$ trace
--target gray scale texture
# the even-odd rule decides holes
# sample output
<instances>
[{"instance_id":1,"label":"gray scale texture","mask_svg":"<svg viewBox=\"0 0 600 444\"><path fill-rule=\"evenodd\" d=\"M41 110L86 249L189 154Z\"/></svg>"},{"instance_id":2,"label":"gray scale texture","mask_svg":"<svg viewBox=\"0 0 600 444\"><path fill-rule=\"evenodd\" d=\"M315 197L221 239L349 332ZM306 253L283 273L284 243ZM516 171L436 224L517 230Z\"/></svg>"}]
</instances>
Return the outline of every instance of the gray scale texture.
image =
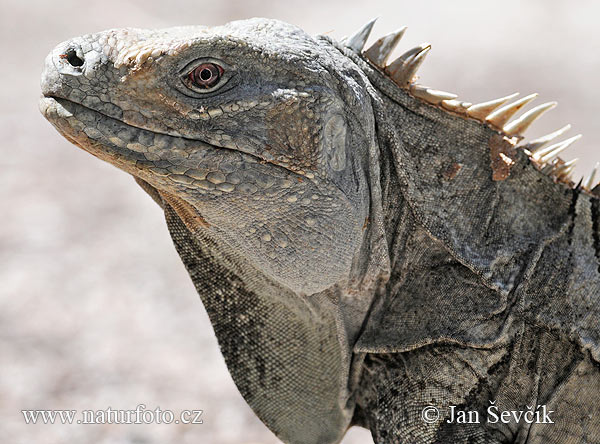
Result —
<instances>
[{"instance_id":1,"label":"gray scale texture","mask_svg":"<svg viewBox=\"0 0 600 444\"><path fill-rule=\"evenodd\" d=\"M239 389L261 420L286 443L338 443L350 425L369 427L376 443L522 443L600 443L600 344L599 199L556 183L533 167L525 153L518 152L508 178L492 181L490 146L510 144L485 124L459 117L415 99L361 57L327 37L312 38L294 26L273 20L252 19L214 28L184 27L153 31L133 29L107 31L64 41L48 56L42 82L41 112L69 141L130 174L164 209L172 238L208 312L229 369ZM523 409L524 405L545 404L557 412L555 424L462 427L440 421L428 425L418 416L424 405L461 405L483 412L492 399L505 409ZM224 66L224 77L214 90L200 91L185 83L188 71L206 61ZM73 50L85 64L73 67L63 56ZM452 178L444 173L457 163L462 167Z\"/></svg>"}]
</instances>

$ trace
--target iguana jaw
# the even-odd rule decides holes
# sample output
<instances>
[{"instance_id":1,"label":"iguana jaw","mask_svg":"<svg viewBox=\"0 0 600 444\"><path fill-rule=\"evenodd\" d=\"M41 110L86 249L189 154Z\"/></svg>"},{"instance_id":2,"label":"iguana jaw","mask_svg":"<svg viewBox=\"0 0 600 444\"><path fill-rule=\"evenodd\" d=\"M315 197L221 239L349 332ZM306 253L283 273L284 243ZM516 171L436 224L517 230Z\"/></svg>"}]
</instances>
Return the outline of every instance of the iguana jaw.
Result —
<instances>
[{"instance_id":1,"label":"iguana jaw","mask_svg":"<svg viewBox=\"0 0 600 444\"><path fill-rule=\"evenodd\" d=\"M332 280L343 281L350 272L351 262L363 234L362 223L355 217L346 197L334 185L303 179L296 173L279 166L264 162L250 155L195 140L153 133L147 130L135 127L68 100L54 97L43 97L40 102L40 110L65 138L86 151L149 183L163 195L173 207L185 209L185 214L179 214L183 221L194 231L190 221L217 231L224 241L244 252L249 260L277 281L301 293L311 294L331 286ZM280 219L280 214L289 214L294 223L294 233L287 229L289 221ZM337 223L336 218L342 214L347 225ZM233 168L229 173L222 168L225 163ZM338 257L335 261L330 261L331 253Z\"/></svg>"},{"instance_id":2,"label":"iguana jaw","mask_svg":"<svg viewBox=\"0 0 600 444\"><path fill-rule=\"evenodd\" d=\"M39 103L40 111L49 122L66 138L74 144L93 155L112 164L119 162L116 166L131 174L152 182L157 188L162 188L154 177L164 177L188 175L189 185L195 181L202 186L208 187L207 180L201 180L190 164L187 172L171 171L168 168L179 164L181 159L173 157L170 160L167 154L183 150L189 154L201 151L217 150L225 155L235 153L232 149L197 140L154 132L147 129L134 126L68 99L44 94ZM284 167L244 152L239 152L248 162L269 164L276 168L287 169ZM166 182L165 188L172 188L173 184L186 183L186 179L170 177L173 183ZM161 139L159 145L147 142L155 137ZM95 129L89 126L89 122L95 122ZM288 170L291 175L298 174Z\"/></svg>"}]
</instances>

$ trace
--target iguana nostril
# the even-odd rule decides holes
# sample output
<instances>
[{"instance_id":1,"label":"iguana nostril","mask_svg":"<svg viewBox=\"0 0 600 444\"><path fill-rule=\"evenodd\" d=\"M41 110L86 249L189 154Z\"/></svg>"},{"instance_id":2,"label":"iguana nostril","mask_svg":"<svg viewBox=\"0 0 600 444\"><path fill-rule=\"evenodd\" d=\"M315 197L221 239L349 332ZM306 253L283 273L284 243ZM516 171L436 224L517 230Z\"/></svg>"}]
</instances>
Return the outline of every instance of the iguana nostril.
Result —
<instances>
[{"instance_id":1,"label":"iguana nostril","mask_svg":"<svg viewBox=\"0 0 600 444\"><path fill-rule=\"evenodd\" d=\"M60 55L59 57L68 61L68 63L74 67L79 67L83 65L84 64L84 60L83 60L77 56L75 49L71 48L64 52L66 53Z\"/></svg>"}]
</instances>

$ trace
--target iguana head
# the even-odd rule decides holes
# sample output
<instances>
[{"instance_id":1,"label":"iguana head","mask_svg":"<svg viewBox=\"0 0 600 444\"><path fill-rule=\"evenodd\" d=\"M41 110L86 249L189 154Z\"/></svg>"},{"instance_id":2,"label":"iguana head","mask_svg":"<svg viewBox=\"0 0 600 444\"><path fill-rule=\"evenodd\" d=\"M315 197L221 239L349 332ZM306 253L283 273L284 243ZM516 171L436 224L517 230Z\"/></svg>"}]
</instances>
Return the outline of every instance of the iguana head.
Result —
<instances>
[{"instance_id":1,"label":"iguana head","mask_svg":"<svg viewBox=\"0 0 600 444\"><path fill-rule=\"evenodd\" d=\"M64 136L90 153L146 181L172 202L178 201L190 228L195 223L209 226L268 275L292 290L310 294L349 279L352 263L360 247L369 210L369 191L366 178L369 149L373 142L372 125L373 115L356 67L331 46L309 36L296 27L273 20L254 19L214 28L184 27L153 31L133 29L113 30L76 38L58 45L47 58L42 84L42 111Z\"/></svg>"},{"instance_id":2,"label":"iguana head","mask_svg":"<svg viewBox=\"0 0 600 444\"><path fill-rule=\"evenodd\" d=\"M516 302L508 300L531 275L544 247L572 232L578 207L599 211L597 199L589 194L595 183L593 177L579 187L569 178L574 165L556 157L577 138L547 146L568 127L519 147L522 132L554 103L541 105L510 122L511 118L536 96L531 95L507 104L514 95L476 105L458 100L456 96L414 83L416 71L429 50L429 44L412 49L390 64L385 62L405 30L387 35L363 52L372 22L343 43L308 36L296 27L271 20L255 19L214 28L190 27L151 31L133 29L115 30L80 37L58 45L47 58L42 84L41 111L69 141L131 174L164 205L172 237L204 301L234 380L255 411L280 437L307 443L338 442L352 419L354 394L364 353L401 352L441 342L470 347L493 347L505 340ZM566 251L556 247L557 257Z\"/></svg>"}]
</instances>

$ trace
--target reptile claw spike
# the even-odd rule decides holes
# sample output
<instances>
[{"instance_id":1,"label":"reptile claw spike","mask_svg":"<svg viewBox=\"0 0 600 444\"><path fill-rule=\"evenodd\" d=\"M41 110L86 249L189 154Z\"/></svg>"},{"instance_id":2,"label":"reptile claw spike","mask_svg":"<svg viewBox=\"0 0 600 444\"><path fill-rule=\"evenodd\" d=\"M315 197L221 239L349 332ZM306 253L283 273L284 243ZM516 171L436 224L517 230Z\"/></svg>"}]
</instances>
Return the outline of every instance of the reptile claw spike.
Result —
<instances>
[{"instance_id":1,"label":"reptile claw spike","mask_svg":"<svg viewBox=\"0 0 600 444\"><path fill-rule=\"evenodd\" d=\"M549 163L545 165L541 168L541 171L543 174L550 175L555 168L557 167L558 163L558 159L554 159Z\"/></svg>"},{"instance_id":2,"label":"reptile claw spike","mask_svg":"<svg viewBox=\"0 0 600 444\"><path fill-rule=\"evenodd\" d=\"M481 103L470 106L467 110L467 115L478 120L482 121L496 109L507 102L517 97L519 94L518 92L507 96Z\"/></svg>"},{"instance_id":3,"label":"reptile claw spike","mask_svg":"<svg viewBox=\"0 0 600 444\"><path fill-rule=\"evenodd\" d=\"M575 158L570 161L563 164L558 167L553 171L553 175L559 179L567 178L574 169L575 165L579 158Z\"/></svg>"},{"instance_id":4,"label":"reptile claw spike","mask_svg":"<svg viewBox=\"0 0 600 444\"><path fill-rule=\"evenodd\" d=\"M544 113L552 109L557 106L557 102L549 102L538 106L528 111L518 118L508 123L503 127L503 131L509 136L519 136L537 119Z\"/></svg>"},{"instance_id":5,"label":"reptile claw spike","mask_svg":"<svg viewBox=\"0 0 600 444\"><path fill-rule=\"evenodd\" d=\"M536 98L539 94L534 93L514 102L504 106L491 113L485 120L489 124L498 128L502 128L510 119L516 113L527 104Z\"/></svg>"},{"instance_id":6,"label":"reptile claw spike","mask_svg":"<svg viewBox=\"0 0 600 444\"><path fill-rule=\"evenodd\" d=\"M589 190L591 190L594 186L595 178L598 170L600 166L600 162L597 162L589 176L584 182L583 187Z\"/></svg>"},{"instance_id":7,"label":"reptile claw spike","mask_svg":"<svg viewBox=\"0 0 600 444\"><path fill-rule=\"evenodd\" d=\"M432 104L438 105L445 100L452 100L457 98L458 96L455 94L437 90L422 85L416 84L412 84L410 87L410 91L414 97L420 98Z\"/></svg>"},{"instance_id":8,"label":"reptile claw spike","mask_svg":"<svg viewBox=\"0 0 600 444\"><path fill-rule=\"evenodd\" d=\"M380 68L384 68L389 57L408 28L405 26L385 36L378 39L370 48L365 51L364 56L378 67Z\"/></svg>"},{"instance_id":9,"label":"reptile claw spike","mask_svg":"<svg viewBox=\"0 0 600 444\"><path fill-rule=\"evenodd\" d=\"M427 43L420 44L420 46L413 48L405 53L385 68L386 72L395 83L401 87L406 88L412 81L418 69L423 62L427 54L431 48L431 45Z\"/></svg>"},{"instance_id":10,"label":"reptile claw spike","mask_svg":"<svg viewBox=\"0 0 600 444\"><path fill-rule=\"evenodd\" d=\"M527 150L534 154L535 154L542 148L550 142L560 136L566 132L572 127L569 123L563 127L547 135L533 140L522 146L522 148Z\"/></svg>"},{"instance_id":11,"label":"reptile claw spike","mask_svg":"<svg viewBox=\"0 0 600 444\"><path fill-rule=\"evenodd\" d=\"M466 114L468 110L473 104L469 102L464 102L459 100L452 99L448 100L443 100L440 105L445 109L461 114Z\"/></svg>"},{"instance_id":12,"label":"reptile claw spike","mask_svg":"<svg viewBox=\"0 0 600 444\"><path fill-rule=\"evenodd\" d=\"M377 19L378 18L374 18L366 24L355 34L347 39L346 46L358 53L362 51L367 40Z\"/></svg>"},{"instance_id":13,"label":"reptile claw spike","mask_svg":"<svg viewBox=\"0 0 600 444\"><path fill-rule=\"evenodd\" d=\"M533 154L532 158L540 163L545 163L566 149L571 145L582 137L582 135L577 135L562 142L560 142L552 145L546 148L540 150Z\"/></svg>"}]
</instances>

